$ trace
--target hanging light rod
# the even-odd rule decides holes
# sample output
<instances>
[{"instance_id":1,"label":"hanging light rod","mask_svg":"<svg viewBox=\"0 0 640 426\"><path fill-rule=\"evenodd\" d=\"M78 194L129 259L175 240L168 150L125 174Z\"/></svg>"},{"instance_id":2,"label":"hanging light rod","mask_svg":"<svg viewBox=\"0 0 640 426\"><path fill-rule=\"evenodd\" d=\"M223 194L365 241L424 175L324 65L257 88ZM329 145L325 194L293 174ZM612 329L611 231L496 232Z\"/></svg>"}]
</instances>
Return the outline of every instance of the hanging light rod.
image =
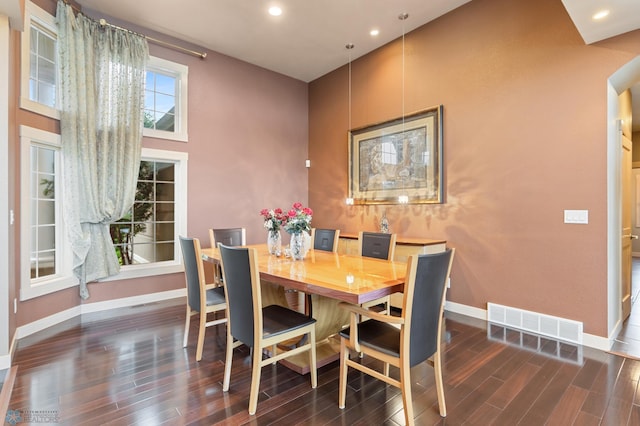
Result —
<instances>
[{"instance_id":1,"label":"hanging light rod","mask_svg":"<svg viewBox=\"0 0 640 426\"><path fill-rule=\"evenodd\" d=\"M351 96L352 98L351 89L351 77L352 79L351 70L351 61L352 63L351 54L351 50L355 47L353 43L346 43L345 48L349 51L349 55L348 82L349 83L348 90L349 88L348 97L348 119L349 133L351 130L352 125L351 120L351 102L352 104ZM346 205L354 205L354 197L348 196L345 201Z\"/></svg>"},{"instance_id":2,"label":"hanging light rod","mask_svg":"<svg viewBox=\"0 0 640 426\"><path fill-rule=\"evenodd\" d=\"M407 138L406 137L405 132L405 29L404 22L409 16L409 14L405 12L398 15L398 19L402 21L402 129L403 139ZM398 200L399 204L409 204L409 197L405 194L404 181L404 176L402 182L402 190L403 194L399 195Z\"/></svg>"}]
</instances>

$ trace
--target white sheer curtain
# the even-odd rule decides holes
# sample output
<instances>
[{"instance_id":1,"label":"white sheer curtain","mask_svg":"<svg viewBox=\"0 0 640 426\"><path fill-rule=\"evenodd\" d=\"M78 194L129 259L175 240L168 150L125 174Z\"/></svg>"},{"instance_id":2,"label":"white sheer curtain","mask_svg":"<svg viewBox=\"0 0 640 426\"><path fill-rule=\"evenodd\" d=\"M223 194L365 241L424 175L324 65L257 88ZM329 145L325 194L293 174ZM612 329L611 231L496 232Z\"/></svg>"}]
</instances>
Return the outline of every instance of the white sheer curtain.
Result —
<instances>
[{"instance_id":1,"label":"white sheer curtain","mask_svg":"<svg viewBox=\"0 0 640 426\"><path fill-rule=\"evenodd\" d=\"M64 210L65 223L73 252L74 273L80 282L80 296L84 299L90 297L86 283L117 274L120 268L109 232L109 224L123 216L133 204L140 161L145 68L148 57L148 46L143 36L108 26L103 26L81 14L75 15L71 7L59 1L57 7L61 110L61 131L64 172Z\"/></svg>"}]
</instances>

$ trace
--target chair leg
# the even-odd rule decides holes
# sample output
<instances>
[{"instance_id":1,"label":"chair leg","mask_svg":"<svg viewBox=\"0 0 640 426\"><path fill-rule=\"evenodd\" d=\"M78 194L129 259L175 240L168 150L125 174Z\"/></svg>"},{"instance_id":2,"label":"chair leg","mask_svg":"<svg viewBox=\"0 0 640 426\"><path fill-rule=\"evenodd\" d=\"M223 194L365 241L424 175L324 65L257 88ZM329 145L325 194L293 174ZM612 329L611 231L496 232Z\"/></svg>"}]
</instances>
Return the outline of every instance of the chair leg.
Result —
<instances>
[{"instance_id":1,"label":"chair leg","mask_svg":"<svg viewBox=\"0 0 640 426\"><path fill-rule=\"evenodd\" d=\"M223 391L225 392L229 391L231 369L232 363L234 344L233 346L233 337L231 336L230 327L227 326L227 334L226 351L225 364L223 384Z\"/></svg>"},{"instance_id":2,"label":"chair leg","mask_svg":"<svg viewBox=\"0 0 640 426\"><path fill-rule=\"evenodd\" d=\"M311 382L312 388L317 388L317 370L316 349L315 326L312 326L310 333L309 332L310 338L309 354L310 358L310 366Z\"/></svg>"},{"instance_id":3,"label":"chair leg","mask_svg":"<svg viewBox=\"0 0 640 426\"><path fill-rule=\"evenodd\" d=\"M349 352L346 345L346 340L343 338L341 338L340 351L340 360L339 383L339 409L345 409L346 396L347 376L348 368L347 363L349 356Z\"/></svg>"},{"instance_id":4,"label":"chair leg","mask_svg":"<svg viewBox=\"0 0 640 426\"><path fill-rule=\"evenodd\" d=\"M200 318L199 323L199 329L197 346L196 357L196 361L201 361L202 357L206 327L207 316L206 312L200 312L199 314Z\"/></svg>"},{"instance_id":5,"label":"chair leg","mask_svg":"<svg viewBox=\"0 0 640 426\"><path fill-rule=\"evenodd\" d=\"M388 363L384 363L384 367L383 374L388 377L389 376L390 368L390 364Z\"/></svg>"},{"instance_id":6,"label":"chair leg","mask_svg":"<svg viewBox=\"0 0 640 426\"><path fill-rule=\"evenodd\" d=\"M414 416L412 402L411 382L410 369L408 365L400 366L400 375L401 389L403 404L405 415L405 421L407 426L414 426Z\"/></svg>"},{"instance_id":7,"label":"chair leg","mask_svg":"<svg viewBox=\"0 0 640 426\"><path fill-rule=\"evenodd\" d=\"M444 391L442 373L440 352L438 350L433 357L435 378L437 394L438 398L439 410L441 417L447 417Z\"/></svg>"},{"instance_id":8,"label":"chair leg","mask_svg":"<svg viewBox=\"0 0 640 426\"><path fill-rule=\"evenodd\" d=\"M191 310L189 306L190 305L187 305L186 312L186 318L184 336L183 343L183 347L187 347L188 341L189 330L190 326Z\"/></svg>"},{"instance_id":9,"label":"chair leg","mask_svg":"<svg viewBox=\"0 0 640 426\"><path fill-rule=\"evenodd\" d=\"M258 347L254 347L253 354L251 386L250 392L249 405L249 414L254 415L257 409L258 398L262 363L262 348Z\"/></svg>"}]
</instances>

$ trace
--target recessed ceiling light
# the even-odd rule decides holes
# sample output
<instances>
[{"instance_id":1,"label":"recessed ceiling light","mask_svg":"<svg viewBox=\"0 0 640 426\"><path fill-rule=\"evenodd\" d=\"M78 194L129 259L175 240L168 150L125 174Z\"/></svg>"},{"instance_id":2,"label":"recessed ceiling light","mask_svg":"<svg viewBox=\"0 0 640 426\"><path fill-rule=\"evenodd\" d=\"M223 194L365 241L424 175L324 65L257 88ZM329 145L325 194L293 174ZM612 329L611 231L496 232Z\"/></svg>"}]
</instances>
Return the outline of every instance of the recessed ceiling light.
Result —
<instances>
[{"instance_id":1,"label":"recessed ceiling light","mask_svg":"<svg viewBox=\"0 0 640 426\"><path fill-rule=\"evenodd\" d=\"M282 10L280 7L276 6L273 6L269 8L269 14L273 16L279 16L282 14Z\"/></svg>"},{"instance_id":2,"label":"recessed ceiling light","mask_svg":"<svg viewBox=\"0 0 640 426\"><path fill-rule=\"evenodd\" d=\"M377 29L373 29L370 31L370 35L372 36L376 36L379 35L379 30Z\"/></svg>"},{"instance_id":3,"label":"recessed ceiling light","mask_svg":"<svg viewBox=\"0 0 640 426\"><path fill-rule=\"evenodd\" d=\"M594 20L600 20L604 18L610 14L609 10L601 10L593 15L592 18Z\"/></svg>"}]
</instances>

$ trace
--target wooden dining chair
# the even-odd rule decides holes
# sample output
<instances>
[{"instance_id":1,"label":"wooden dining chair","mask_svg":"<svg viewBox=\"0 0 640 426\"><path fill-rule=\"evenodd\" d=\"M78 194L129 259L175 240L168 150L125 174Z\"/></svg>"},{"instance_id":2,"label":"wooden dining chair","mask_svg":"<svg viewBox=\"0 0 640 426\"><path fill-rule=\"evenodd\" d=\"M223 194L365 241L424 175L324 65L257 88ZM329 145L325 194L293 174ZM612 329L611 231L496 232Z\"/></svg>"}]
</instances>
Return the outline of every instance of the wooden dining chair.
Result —
<instances>
[{"instance_id":1,"label":"wooden dining chair","mask_svg":"<svg viewBox=\"0 0 640 426\"><path fill-rule=\"evenodd\" d=\"M386 233L368 232L360 231L358 238L359 253L362 256L381 259L390 261L394 259L397 234L393 233ZM383 313L390 313L390 296L386 296L363 304L361 305L365 308L369 308L378 305L384 305Z\"/></svg>"},{"instance_id":2,"label":"wooden dining chair","mask_svg":"<svg viewBox=\"0 0 640 426\"><path fill-rule=\"evenodd\" d=\"M200 361L202 357L205 335L205 331L207 327L224 323L227 321L227 317L207 321L209 313L213 315L226 309L226 301L223 287L219 286L218 287L208 288L205 278L204 269L199 239L195 238L188 238L179 236L184 264L184 268L187 293L186 322L183 343L183 347L187 347L191 316L199 315L199 325L196 355L196 361Z\"/></svg>"},{"instance_id":3,"label":"wooden dining chair","mask_svg":"<svg viewBox=\"0 0 640 426\"><path fill-rule=\"evenodd\" d=\"M229 391L230 384L233 349L243 344L252 349L252 374L249 401L249 415L255 414L257 407L261 370L263 366L274 363L281 359L307 351L309 355L311 381L312 389L317 387L316 343L315 334L315 319L280 305L262 306L262 300L257 250L249 247L232 247L219 243L219 247L227 300L227 344L223 385L223 391ZM282 342L307 335L306 343L292 349L278 352L277 345ZM270 350L270 357L263 360L264 350Z\"/></svg>"},{"instance_id":4,"label":"wooden dining chair","mask_svg":"<svg viewBox=\"0 0 640 426\"><path fill-rule=\"evenodd\" d=\"M338 248L340 229L320 229L312 228L311 232L312 246L314 250L320 250L332 252L336 253Z\"/></svg>"},{"instance_id":5,"label":"wooden dining chair","mask_svg":"<svg viewBox=\"0 0 640 426\"><path fill-rule=\"evenodd\" d=\"M441 362L441 343L442 323L446 292L446 287L454 256L454 248L441 253L410 256L407 264L402 311L399 317L372 312L358 306L341 302L340 306L350 312L350 326L340 332L341 347L340 354L339 405L340 409L345 408L348 366L349 366L401 389L406 425L414 425L414 419L411 389L411 368L429 359L434 367L436 388L440 416L445 417L446 411ZM349 349L376 358L384 363L384 370L380 372L349 357ZM389 364L399 368L399 380L389 376ZM359 322L358 317L362 315L369 317L369 321Z\"/></svg>"},{"instance_id":6,"label":"wooden dining chair","mask_svg":"<svg viewBox=\"0 0 640 426\"><path fill-rule=\"evenodd\" d=\"M213 248L217 247L217 243L221 243L228 246L242 246L246 245L246 229L241 227L236 228L210 228L209 231L210 246ZM217 264L213 266L213 279L217 286L222 284L222 276L220 266L221 265Z\"/></svg>"}]
</instances>

